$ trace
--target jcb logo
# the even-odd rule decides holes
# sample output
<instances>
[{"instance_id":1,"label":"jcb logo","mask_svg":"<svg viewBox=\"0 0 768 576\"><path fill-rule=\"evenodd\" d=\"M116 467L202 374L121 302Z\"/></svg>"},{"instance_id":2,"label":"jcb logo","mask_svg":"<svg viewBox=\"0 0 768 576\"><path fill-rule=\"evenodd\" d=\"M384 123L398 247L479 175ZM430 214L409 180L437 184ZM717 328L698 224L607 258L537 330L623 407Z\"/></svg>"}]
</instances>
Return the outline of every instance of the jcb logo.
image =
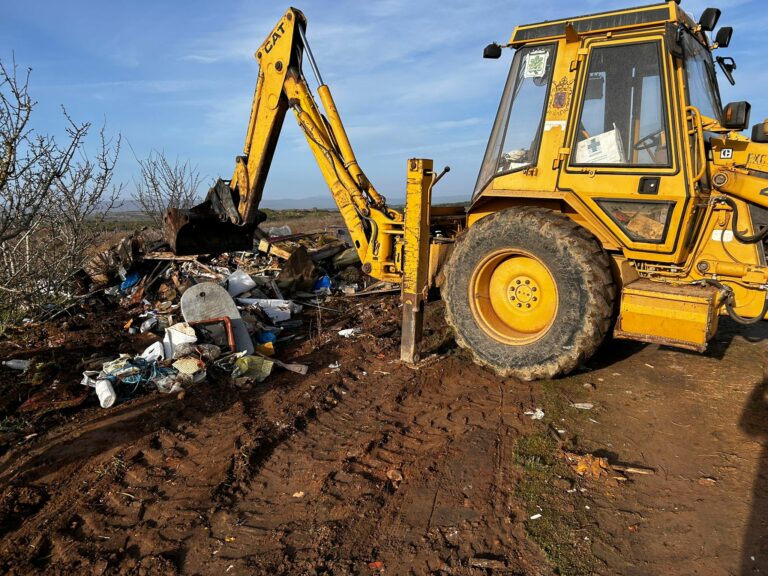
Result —
<instances>
[{"instance_id":1,"label":"jcb logo","mask_svg":"<svg viewBox=\"0 0 768 576\"><path fill-rule=\"evenodd\" d=\"M284 23L280 21L280 23L273 32L271 37L265 42L264 47L265 52L269 53L276 43L282 36L285 32L284 31Z\"/></svg>"}]
</instances>

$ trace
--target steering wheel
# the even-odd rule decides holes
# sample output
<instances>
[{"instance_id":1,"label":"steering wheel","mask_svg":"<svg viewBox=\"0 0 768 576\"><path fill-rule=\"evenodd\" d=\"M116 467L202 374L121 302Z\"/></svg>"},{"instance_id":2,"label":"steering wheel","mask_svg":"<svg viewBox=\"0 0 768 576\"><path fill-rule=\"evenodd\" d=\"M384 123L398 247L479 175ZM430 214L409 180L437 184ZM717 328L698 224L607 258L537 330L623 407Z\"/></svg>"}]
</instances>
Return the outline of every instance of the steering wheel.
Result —
<instances>
[{"instance_id":1,"label":"steering wheel","mask_svg":"<svg viewBox=\"0 0 768 576\"><path fill-rule=\"evenodd\" d=\"M647 150L651 148L658 148L661 143L661 134L664 133L664 129L662 128L646 135L646 136L640 138L633 148L638 151Z\"/></svg>"}]
</instances>

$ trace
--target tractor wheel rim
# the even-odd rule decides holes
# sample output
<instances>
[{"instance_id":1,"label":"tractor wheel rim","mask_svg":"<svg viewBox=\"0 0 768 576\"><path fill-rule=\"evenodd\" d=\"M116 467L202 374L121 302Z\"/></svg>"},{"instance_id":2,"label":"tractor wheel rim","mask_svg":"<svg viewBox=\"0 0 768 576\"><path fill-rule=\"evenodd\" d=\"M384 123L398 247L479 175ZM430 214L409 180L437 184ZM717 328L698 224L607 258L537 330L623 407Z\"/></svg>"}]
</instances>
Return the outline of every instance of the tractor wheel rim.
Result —
<instances>
[{"instance_id":1,"label":"tractor wheel rim","mask_svg":"<svg viewBox=\"0 0 768 576\"><path fill-rule=\"evenodd\" d=\"M551 327L557 315L558 307L558 291L554 278L545 264L531 253L517 249L506 249L492 253L482 260L474 270L469 286L469 300L473 315L478 325L491 337L506 344L517 345L529 344L543 337Z\"/></svg>"}]
</instances>

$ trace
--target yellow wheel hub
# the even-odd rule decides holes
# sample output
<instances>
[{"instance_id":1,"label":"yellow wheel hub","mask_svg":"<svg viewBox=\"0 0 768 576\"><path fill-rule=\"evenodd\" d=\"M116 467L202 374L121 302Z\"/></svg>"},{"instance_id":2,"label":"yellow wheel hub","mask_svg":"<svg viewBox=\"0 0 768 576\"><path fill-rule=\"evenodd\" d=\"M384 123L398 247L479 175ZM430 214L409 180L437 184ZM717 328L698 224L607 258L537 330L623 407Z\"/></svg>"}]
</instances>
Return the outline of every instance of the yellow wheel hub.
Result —
<instances>
[{"instance_id":1,"label":"yellow wheel hub","mask_svg":"<svg viewBox=\"0 0 768 576\"><path fill-rule=\"evenodd\" d=\"M553 324L558 311L558 293L554 279L546 266L532 254L521 250L502 250L489 255L476 267L469 285L470 305L474 316L480 327L496 340L513 345L528 344L542 337Z\"/></svg>"}]
</instances>

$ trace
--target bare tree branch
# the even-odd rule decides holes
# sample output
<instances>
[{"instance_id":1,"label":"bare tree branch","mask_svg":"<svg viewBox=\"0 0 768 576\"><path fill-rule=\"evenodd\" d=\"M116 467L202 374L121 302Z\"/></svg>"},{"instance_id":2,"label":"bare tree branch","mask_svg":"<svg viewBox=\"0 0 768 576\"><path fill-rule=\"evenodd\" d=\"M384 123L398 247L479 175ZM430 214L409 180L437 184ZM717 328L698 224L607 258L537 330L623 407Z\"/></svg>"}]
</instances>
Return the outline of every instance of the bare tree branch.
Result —
<instances>
[{"instance_id":1,"label":"bare tree branch","mask_svg":"<svg viewBox=\"0 0 768 576\"><path fill-rule=\"evenodd\" d=\"M117 206L124 185L112 181L122 142L120 135L109 140L103 127L99 133L99 143L92 158L86 151L86 141L91 125L87 123L77 124L63 108L66 129L65 143L61 146L53 137L35 133L29 125L35 105L28 92L30 70L20 76L15 60L10 68L0 62L0 205L0 324L14 321L48 304L62 303L71 296L74 275L91 255L109 212Z\"/></svg>"},{"instance_id":2,"label":"bare tree branch","mask_svg":"<svg viewBox=\"0 0 768 576\"><path fill-rule=\"evenodd\" d=\"M189 208L199 202L198 190L201 180L198 170L187 161L181 162L177 158L172 164L162 152L154 151L145 159L137 159L140 169L140 177L134 181L135 190L131 197L138 203L142 210L153 222L157 228L161 228L163 224L163 216L168 208Z\"/></svg>"},{"instance_id":3,"label":"bare tree branch","mask_svg":"<svg viewBox=\"0 0 768 576\"><path fill-rule=\"evenodd\" d=\"M68 142L63 146L58 145L54 138L34 133L29 124L32 111L36 103L29 97L28 86L31 69L20 77L15 59L9 69L0 60L0 149L3 153L0 157L0 243L13 238L28 229L52 194L55 180L66 173L73 158L90 128L90 124L76 124L67 116L68 125L67 130Z\"/></svg>"}]
</instances>

